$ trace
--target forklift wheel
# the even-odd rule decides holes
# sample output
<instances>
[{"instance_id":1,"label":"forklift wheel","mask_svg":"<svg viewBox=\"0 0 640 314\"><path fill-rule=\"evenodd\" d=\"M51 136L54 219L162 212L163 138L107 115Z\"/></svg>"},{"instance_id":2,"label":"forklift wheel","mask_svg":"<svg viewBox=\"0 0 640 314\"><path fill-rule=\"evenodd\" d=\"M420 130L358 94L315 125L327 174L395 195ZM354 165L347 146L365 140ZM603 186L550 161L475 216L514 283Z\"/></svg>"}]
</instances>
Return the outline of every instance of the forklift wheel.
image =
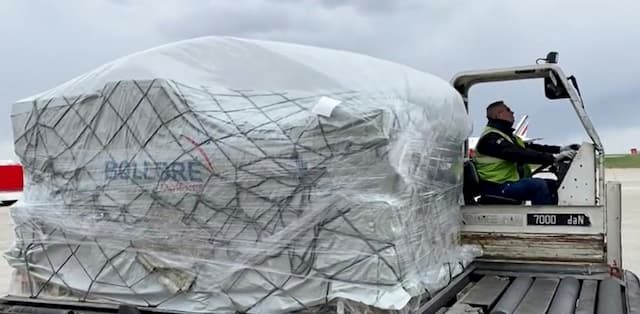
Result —
<instances>
[{"instance_id":1,"label":"forklift wheel","mask_svg":"<svg viewBox=\"0 0 640 314\"><path fill-rule=\"evenodd\" d=\"M18 201L16 200L11 200L7 201L0 201L0 207L3 207L10 206L16 203Z\"/></svg>"}]
</instances>

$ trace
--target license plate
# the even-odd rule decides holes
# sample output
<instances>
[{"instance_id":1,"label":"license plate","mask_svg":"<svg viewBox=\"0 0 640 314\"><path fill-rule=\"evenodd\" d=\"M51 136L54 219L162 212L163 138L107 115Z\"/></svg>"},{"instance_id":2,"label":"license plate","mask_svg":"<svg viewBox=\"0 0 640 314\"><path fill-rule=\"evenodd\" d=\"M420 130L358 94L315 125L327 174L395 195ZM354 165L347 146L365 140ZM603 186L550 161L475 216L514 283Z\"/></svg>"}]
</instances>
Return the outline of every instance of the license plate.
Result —
<instances>
[{"instance_id":1,"label":"license plate","mask_svg":"<svg viewBox=\"0 0 640 314\"><path fill-rule=\"evenodd\" d=\"M527 214L527 225L539 225L562 226L591 226L590 220L588 216L584 214L557 214L538 213L534 214Z\"/></svg>"}]
</instances>

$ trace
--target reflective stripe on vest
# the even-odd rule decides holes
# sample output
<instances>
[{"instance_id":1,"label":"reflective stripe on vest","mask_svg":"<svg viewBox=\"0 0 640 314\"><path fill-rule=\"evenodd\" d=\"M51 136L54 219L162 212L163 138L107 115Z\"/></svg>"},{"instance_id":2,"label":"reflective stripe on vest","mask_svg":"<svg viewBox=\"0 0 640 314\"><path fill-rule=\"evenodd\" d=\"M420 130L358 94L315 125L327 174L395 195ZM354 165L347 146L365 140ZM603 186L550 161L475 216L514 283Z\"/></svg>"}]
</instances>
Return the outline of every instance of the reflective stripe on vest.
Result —
<instances>
[{"instance_id":1,"label":"reflective stripe on vest","mask_svg":"<svg viewBox=\"0 0 640 314\"><path fill-rule=\"evenodd\" d=\"M518 172L517 163L490 156L485 155L476 150L476 154L473 160L477 170L479 178L482 180L501 184L507 182L514 182L519 180L520 176ZM509 142L513 144L514 143L510 136L499 130L491 127L486 127L481 135L480 139L484 136L490 133L496 133ZM526 146L520 138L516 137L516 145L523 148ZM529 172L529 167L525 164L525 176L527 176Z\"/></svg>"}]
</instances>

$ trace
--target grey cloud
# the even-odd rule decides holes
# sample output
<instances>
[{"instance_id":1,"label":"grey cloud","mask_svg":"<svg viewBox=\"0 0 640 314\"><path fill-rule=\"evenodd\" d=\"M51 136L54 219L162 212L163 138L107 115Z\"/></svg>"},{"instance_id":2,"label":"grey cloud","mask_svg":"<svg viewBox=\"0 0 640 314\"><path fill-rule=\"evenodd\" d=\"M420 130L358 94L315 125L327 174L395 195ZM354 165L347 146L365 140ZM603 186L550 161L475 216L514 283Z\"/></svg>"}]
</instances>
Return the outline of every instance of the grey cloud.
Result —
<instances>
[{"instance_id":1,"label":"grey cloud","mask_svg":"<svg viewBox=\"0 0 640 314\"><path fill-rule=\"evenodd\" d=\"M347 7L352 7L357 10L367 13L382 14L387 14L395 12L393 11L409 8L413 6L418 6L420 2L411 0L403 1L380 1L358 0L345 1L339 0L323 0L319 2L325 6L330 8Z\"/></svg>"},{"instance_id":2,"label":"grey cloud","mask_svg":"<svg viewBox=\"0 0 640 314\"><path fill-rule=\"evenodd\" d=\"M240 2L234 5L230 2L215 2L192 8L185 15L161 21L157 25L159 30L173 38L193 37L207 35L250 34L258 32L268 32L276 30L285 30L294 27L295 16L284 6L266 6L260 3L254 3ZM189 21L197 21L195 24Z\"/></svg>"},{"instance_id":3,"label":"grey cloud","mask_svg":"<svg viewBox=\"0 0 640 314\"><path fill-rule=\"evenodd\" d=\"M314 0L272 0L271 3L279 4L281 3L290 6L298 5L310 8L318 7L331 10L342 9L350 9L361 12L365 14L387 14L395 12L393 11L414 7L418 7L422 6L424 2L417 0L391 1L384 0L380 1L360 0L322 0L318 1Z\"/></svg>"},{"instance_id":4,"label":"grey cloud","mask_svg":"<svg viewBox=\"0 0 640 314\"><path fill-rule=\"evenodd\" d=\"M349 50L397 61L410 61L405 57L422 50L422 41L433 37L435 33L443 30L440 24L453 14L457 7L436 2L428 4L412 1L350 1L330 2L278 0L269 2L261 1L239 1L233 4L216 2L198 7L194 7L183 15L178 15L158 23L158 29L172 39L209 35L227 35L285 41ZM369 13L376 10L385 11L384 15Z\"/></svg>"},{"instance_id":5,"label":"grey cloud","mask_svg":"<svg viewBox=\"0 0 640 314\"><path fill-rule=\"evenodd\" d=\"M117 5L126 6L133 6L135 4L133 0L106 0Z\"/></svg>"}]
</instances>

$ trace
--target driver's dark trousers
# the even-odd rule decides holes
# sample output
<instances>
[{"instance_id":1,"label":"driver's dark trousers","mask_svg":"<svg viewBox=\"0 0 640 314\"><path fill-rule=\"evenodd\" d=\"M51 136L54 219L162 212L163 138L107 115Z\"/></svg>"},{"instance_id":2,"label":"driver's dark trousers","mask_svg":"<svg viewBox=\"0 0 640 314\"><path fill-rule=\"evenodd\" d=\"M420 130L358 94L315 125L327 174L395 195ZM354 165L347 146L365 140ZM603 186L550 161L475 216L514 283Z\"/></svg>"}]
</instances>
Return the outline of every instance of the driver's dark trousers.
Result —
<instances>
[{"instance_id":1,"label":"driver's dark trousers","mask_svg":"<svg viewBox=\"0 0 640 314\"><path fill-rule=\"evenodd\" d=\"M536 178L524 178L516 182L509 182L501 184L486 182L481 182L482 195L483 194L495 195L514 199L522 201L530 200L532 205L554 205L558 203L557 189L555 180Z\"/></svg>"}]
</instances>

